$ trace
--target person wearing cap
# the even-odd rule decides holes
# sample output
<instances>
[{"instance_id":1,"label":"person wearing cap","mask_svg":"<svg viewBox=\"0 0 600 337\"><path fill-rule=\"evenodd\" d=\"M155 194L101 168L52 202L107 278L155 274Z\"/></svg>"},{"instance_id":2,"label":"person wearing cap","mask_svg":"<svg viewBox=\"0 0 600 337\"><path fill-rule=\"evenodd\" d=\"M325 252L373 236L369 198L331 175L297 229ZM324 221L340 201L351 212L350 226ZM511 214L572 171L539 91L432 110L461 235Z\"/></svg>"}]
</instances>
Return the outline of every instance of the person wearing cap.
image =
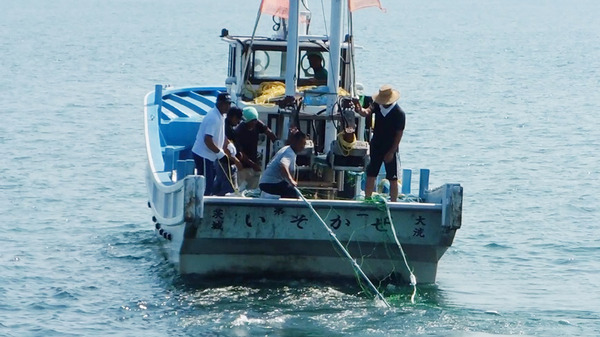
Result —
<instances>
[{"instance_id":1,"label":"person wearing cap","mask_svg":"<svg viewBox=\"0 0 600 337\"><path fill-rule=\"evenodd\" d=\"M225 129L226 145L224 149L227 155L220 159L216 163L216 171L213 191L213 195L222 196L234 192L238 190L238 182L237 175L238 169L242 168L241 164L237 158L237 150L234 144L235 133L234 128L239 124L242 119L242 109L236 106L231 106L226 114L225 123Z\"/></svg>"},{"instance_id":2,"label":"person wearing cap","mask_svg":"<svg viewBox=\"0 0 600 337\"><path fill-rule=\"evenodd\" d=\"M277 139L276 135L261 121L258 118L258 111L253 107L247 107L242 110L243 117L243 121L239 124L235 130L235 143L238 150L238 157L243 167L238 172L238 180L239 186L245 189L254 189L258 187L259 176L262 169L258 159L258 140L260 134L264 134L273 142Z\"/></svg>"},{"instance_id":3,"label":"person wearing cap","mask_svg":"<svg viewBox=\"0 0 600 337\"><path fill-rule=\"evenodd\" d=\"M374 103L366 109L362 108L357 100L354 101L356 112L365 117L375 116L375 123L373 132L373 136L370 142L370 161L367 167L367 178L365 190L365 197L371 197L375 186L375 181L383 162L385 166L386 176L390 183L390 198L392 202L397 201L398 193L398 170L400 165L398 150L405 126L406 117L404 112L396 102L400 97L400 93L389 85L383 85L373 97Z\"/></svg>"},{"instance_id":4,"label":"person wearing cap","mask_svg":"<svg viewBox=\"0 0 600 337\"><path fill-rule=\"evenodd\" d=\"M321 52L309 51L307 55L310 67L313 71L313 81L316 83L326 83L327 81L328 74L327 70L323 66L323 58Z\"/></svg>"},{"instance_id":5,"label":"person wearing cap","mask_svg":"<svg viewBox=\"0 0 600 337\"><path fill-rule=\"evenodd\" d=\"M226 148L225 125L225 114L229 111L231 104L231 99L229 93L219 93L217 97L215 106L205 115L197 133L195 142L192 148L192 151L198 175L204 175L206 179L205 190L205 195L212 195L215 178L215 169L216 161L225 157L227 155L223 148Z\"/></svg>"}]
</instances>

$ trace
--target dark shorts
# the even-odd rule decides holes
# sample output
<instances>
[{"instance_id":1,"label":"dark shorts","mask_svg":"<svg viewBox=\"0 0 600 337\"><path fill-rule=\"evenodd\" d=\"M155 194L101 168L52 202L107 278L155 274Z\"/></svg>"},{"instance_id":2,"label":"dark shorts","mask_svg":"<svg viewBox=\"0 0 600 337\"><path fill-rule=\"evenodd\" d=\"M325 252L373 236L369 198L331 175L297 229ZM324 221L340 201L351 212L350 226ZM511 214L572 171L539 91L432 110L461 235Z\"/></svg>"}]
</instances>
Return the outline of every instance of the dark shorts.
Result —
<instances>
[{"instance_id":1,"label":"dark shorts","mask_svg":"<svg viewBox=\"0 0 600 337\"><path fill-rule=\"evenodd\" d=\"M388 163L383 162L385 156L385 152L374 150L379 146L371 146L370 162L367 167L367 177L374 177L378 176L382 163L384 163L385 167L386 175L386 179L391 181L398 180L398 169L400 166L399 159L399 155L396 151L392 160Z\"/></svg>"},{"instance_id":2,"label":"dark shorts","mask_svg":"<svg viewBox=\"0 0 600 337\"><path fill-rule=\"evenodd\" d=\"M205 158L193 153L197 174L204 176L206 180L205 187L205 191L204 195L209 196L213 194L213 190L215 178L215 162Z\"/></svg>"},{"instance_id":3,"label":"dark shorts","mask_svg":"<svg viewBox=\"0 0 600 337\"><path fill-rule=\"evenodd\" d=\"M221 160L215 161L215 166L216 174L212 191L214 195L220 196L224 196L228 193L233 193L237 187L237 170L236 166L231 164L227 156L224 156Z\"/></svg>"},{"instance_id":4,"label":"dark shorts","mask_svg":"<svg viewBox=\"0 0 600 337\"><path fill-rule=\"evenodd\" d=\"M277 195L283 198L298 198L296 191L292 185L286 181L284 181L277 183L263 183L259 184L259 188L263 191L270 194Z\"/></svg>"}]
</instances>

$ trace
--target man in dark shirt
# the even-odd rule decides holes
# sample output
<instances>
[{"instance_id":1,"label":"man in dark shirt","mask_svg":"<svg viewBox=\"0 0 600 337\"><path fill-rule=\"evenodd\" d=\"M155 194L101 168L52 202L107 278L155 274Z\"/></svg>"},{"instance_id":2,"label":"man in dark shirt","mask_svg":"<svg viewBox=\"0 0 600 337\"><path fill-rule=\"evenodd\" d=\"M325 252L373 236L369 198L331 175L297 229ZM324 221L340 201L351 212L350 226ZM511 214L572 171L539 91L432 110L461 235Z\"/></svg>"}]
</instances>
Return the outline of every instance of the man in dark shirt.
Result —
<instances>
[{"instance_id":1,"label":"man in dark shirt","mask_svg":"<svg viewBox=\"0 0 600 337\"><path fill-rule=\"evenodd\" d=\"M365 117L375 114L375 124L373 132L373 136L370 143L370 162L367 168L367 178L365 190L365 197L371 197L374 190L375 181L383 162L384 163L386 172L386 178L390 183L390 198L392 202L397 201L398 193L398 178L399 158L398 149L403 133L405 126L405 114L396 102L400 97L400 93L389 85L385 85L380 88L378 93L373 96L374 103L364 110L356 100L355 104L356 112Z\"/></svg>"},{"instance_id":2,"label":"man in dark shirt","mask_svg":"<svg viewBox=\"0 0 600 337\"><path fill-rule=\"evenodd\" d=\"M243 109L243 115L244 121L239 124L235 131L235 144L238 150L238 155L243 167L238 173L238 181L240 188L253 189L258 188L258 181L261 170L261 166L258 157L258 144L259 134L264 133L272 142L278 139L276 136L263 122L258 119L258 111L253 107L247 107Z\"/></svg>"},{"instance_id":3,"label":"man in dark shirt","mask_svg":"<svg viewBox=\"0 0 600 337\"><path fill-rule=\"evenodd\" d=\"M225 123L225 136L230 142L234 142L235 136L235 127L239 125L242 120L243 114L242 110L236 106L232 106L227 113Z\"/></svg>"}]
</instances>

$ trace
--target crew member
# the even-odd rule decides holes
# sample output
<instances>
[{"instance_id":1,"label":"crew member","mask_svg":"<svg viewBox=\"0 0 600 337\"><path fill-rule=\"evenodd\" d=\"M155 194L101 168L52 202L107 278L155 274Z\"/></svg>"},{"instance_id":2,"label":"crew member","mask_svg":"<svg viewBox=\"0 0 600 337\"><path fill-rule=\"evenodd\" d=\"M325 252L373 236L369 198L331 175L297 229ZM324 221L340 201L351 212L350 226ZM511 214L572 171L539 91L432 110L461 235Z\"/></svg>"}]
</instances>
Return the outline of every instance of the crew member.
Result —
<instances>
[{"instance_id":1,"label":"crew member","mask_svg":"<svg viewBox=\"0 0 600 337\"><path fill-rule=\"evenodd\" d=\"M304 150L306 143L306 135L299 130L289 136L290 144L281 148L276 154L266 168L260 179L259 186L261 190L269 194L278 195L283 198L297 198L298 196L295 189L297 182L293 177L296 170L296 154Z\"/></svg>"},{"instance_id":2,"label":"crew member","mask_svg":"<svg viewBox=\"0 0 600 337\"><path fill-rule=\"evenodd\" d=\"M380 170L382 163L385 165L386 177L390 183L390 198L392 202L397 201L398 193L398 170L400 166L398 150L405 126L405 114L396 102L400 97L400 93L389 85L383 85L373 97L374 103L366 109L362 108L357 100L354 101L356 112L365 117L369 117L374 114L375 116L375 124L373 132L373 136L370 143L370 161L367 167L367 178L365 190L365 198L371 197L374 189L376 178Z\"/></svg>"},{"instance_id":3,"label":"crew member","mask_svg":"<svg viewBox=\"0 0 600 337\"><path fill-rule=\"evenodd\" d=\"M326 84L328 75L327 71L324 67L322 53L312 51L307 53L307 57L309 62L310 67L313 71L313 82L316 84Z\"/></svg>"},{"instance_id":4,"label":"crew member","mask_svg":"<svg viewBox=\"0 0 600 337\"><path fill-rule=\"evenodd\" d=\"M235 133L234 129L240 122L242 118L242 109L235 106L232 106L227 113L225 120L225 128L226 144L225 151L227 155L216 162L216 175L213 190L213 194L219 196L223 196L229 193L236 192L238 189L237 169L242 167L240 162L236 157L237 151L234 142Z\"/></svg>"},{"instance_id":5,"label":"crew member","mask_svg":"<svg viewBox=\"0 0 600 337\"><path fill-rule=\"evenodd\" d=\"M242 164L243 168L239 170L238 175L240 189L254 189L258 187L259 176L262 169L258 159L258 141L260 133L264 134L273 142L277 139L276 135L261 121L258 118L258 111L253 107L247 107L243 109L243 116L244 120L239 124L235 130L235 143L238 150L238 157Z\"/></svg>"},{"instance_id":6,"label":"crew member","mask_svg":"<svg viewBox=\"0 0 600 337\"><path fill-rule=\"evenodd\" d=\"M229 93L219 93L217 97L215 107L208 111L201 124L198 130L195 142L192 148L197 174L204 175L206 179L205 188L205 195L212 195L215 176L215 166L216 160L223 158L227 155L223 149L226 145L225 128L225 114L228 112L231 105L231 99Z\"/></svg>"}]
</instances>

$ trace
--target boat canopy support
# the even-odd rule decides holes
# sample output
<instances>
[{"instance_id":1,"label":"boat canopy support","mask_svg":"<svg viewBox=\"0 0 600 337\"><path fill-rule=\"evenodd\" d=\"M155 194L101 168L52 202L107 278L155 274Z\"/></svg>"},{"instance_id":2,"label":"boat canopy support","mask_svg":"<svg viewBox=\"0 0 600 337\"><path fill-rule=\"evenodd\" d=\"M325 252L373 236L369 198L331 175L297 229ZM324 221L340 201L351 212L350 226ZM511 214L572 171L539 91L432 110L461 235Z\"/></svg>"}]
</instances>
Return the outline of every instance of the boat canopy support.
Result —
<instances>
[{"instance_id":1,"label":"boat canopy support","mask_svg":"<svg viewBox=\"0 0 600 337\"><path fill-rule=\"evenodd\" d=\"M335 115L335 109L338 97L337 95L340 76L341 42L341 38L343 26L343 5L342 7L343 0L331 0L331 25L329 53L330 58L330 71L328 71L328 90L329 92L327 106L327 114L331 116ZM331 144L337 135L337 130L331 119L326 122L325 141L324 146L324 153L328 153L331 148Z\"/></svg>"},{"instance_id":2,"label":"boat canopy support","mask_svg":"<svg viewBox=\"0 0 600 337\"><path fill-rule=\"evenodd\" d=\"M285 77L285 95L289 97L294 97L296 92L297 69L299 46L298 38L299 14L299 1L290 0L289 15L289 28L286 58L286 69L287 69Z\"/></svg>"}]
</instances>

